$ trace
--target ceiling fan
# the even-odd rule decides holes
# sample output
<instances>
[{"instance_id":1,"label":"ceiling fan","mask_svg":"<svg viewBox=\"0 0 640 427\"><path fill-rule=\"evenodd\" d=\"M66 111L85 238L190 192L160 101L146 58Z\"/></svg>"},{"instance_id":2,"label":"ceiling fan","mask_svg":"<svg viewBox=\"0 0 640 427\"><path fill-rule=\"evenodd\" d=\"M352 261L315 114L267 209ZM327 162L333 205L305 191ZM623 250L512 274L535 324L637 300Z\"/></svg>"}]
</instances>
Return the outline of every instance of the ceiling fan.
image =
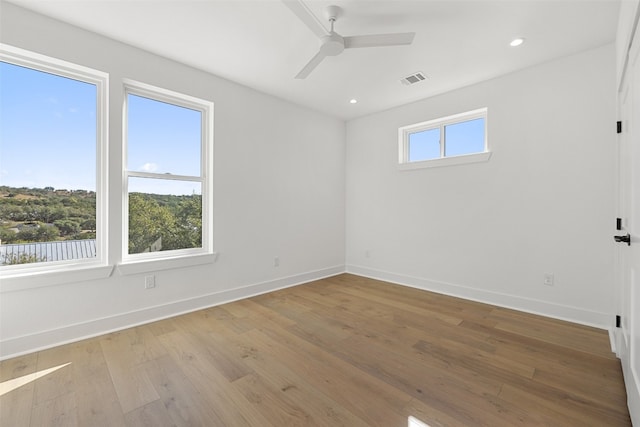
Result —
<instances>
[{"instance_id":1,"label":"ceiling fan","mask_svg":"<svg viewBox=\"0 0 640 427\"><path fill-rule=\"evenodd\" d=\"M320 38L320 47L318 52L302 69L295 77L297 79L304 79L320 64L325 57L339 55L344 49L389 46L408 45L412 43L415 35L415 32L349 36L342 36L334 31L334 24L338 18L342 13L342 9L337 6L328 6L324 12L325 18L330 22L330 31L327 31L324 26L305 4L300 0L282 0L287 7L314 33Z\"/></svg>"}]
</instances>

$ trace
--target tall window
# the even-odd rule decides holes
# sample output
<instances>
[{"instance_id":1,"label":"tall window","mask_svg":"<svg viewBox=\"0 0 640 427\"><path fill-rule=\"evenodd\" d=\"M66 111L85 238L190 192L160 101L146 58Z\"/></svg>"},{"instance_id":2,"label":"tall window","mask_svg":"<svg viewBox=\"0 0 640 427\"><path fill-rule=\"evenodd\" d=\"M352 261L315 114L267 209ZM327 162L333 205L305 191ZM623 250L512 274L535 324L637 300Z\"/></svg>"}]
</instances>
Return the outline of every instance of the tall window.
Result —
<instances>
[{"instance_id":1,"label":"tall window","mask_svg":"<svg viewBox=\"0 0 640 427\"><path fill-rule=\"evenodd\" d=\"M47 267L88 262L106 262L106 245L104 240L106 183L102 178L106 169L106 105L107 75L91 69L7 46L0 48L0 269Z\"/></svg>"},{"instance_id":2,"label":"tall window","mask_svg":"<svg viewBox=\"0 0 640 427\"><path fill-rule=\"evenodd\" d=\"M211 252L211 204L212 130L213 103L142 84L127 82L126 87L125 123L126 165L125 169L126 187L126 229L124 259L142 259Z\"/></svg>"},{"instance_id":3,"label":"tall window","mask_svg":"<svg viewBox=\"0 0 640 427\"><path fill-rule=\"evenodd\" d=\"M448 162L448 164L463 163L474 161L480 161L488 158L488 148L486 132L487 109L481 109L403 127L399 128L399 162L408 166L427 167L439 164L429 161L440 160L462 156L472 156L455 162Z\"/></svg>"}]
</instances>

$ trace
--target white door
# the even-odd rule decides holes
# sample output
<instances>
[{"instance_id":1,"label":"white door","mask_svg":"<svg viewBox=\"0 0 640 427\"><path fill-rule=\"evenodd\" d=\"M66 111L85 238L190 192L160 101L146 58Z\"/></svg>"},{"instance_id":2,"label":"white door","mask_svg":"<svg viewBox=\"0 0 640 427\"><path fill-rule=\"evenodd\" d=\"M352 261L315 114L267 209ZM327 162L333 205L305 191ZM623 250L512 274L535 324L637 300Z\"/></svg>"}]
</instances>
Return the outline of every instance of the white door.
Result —
<instances>
[{"instance_id":1,"label":"white door","mask_svg":"<svg viewBox=\"0 0 640 427\"><path fill-rule=\"evenodd\" d=\"M618 308L621 319L621 327L617 330L616 349L622 363L627 393L629 409L634 426L640 426L640 31L636 31L629 53L627 65L618 98L622 131L618 139L618 215L621 219L621 229L615 231L619 241L616 250L617 262ZM623 240L630 237L630 245Z\"/></svg>"}]
</instances>

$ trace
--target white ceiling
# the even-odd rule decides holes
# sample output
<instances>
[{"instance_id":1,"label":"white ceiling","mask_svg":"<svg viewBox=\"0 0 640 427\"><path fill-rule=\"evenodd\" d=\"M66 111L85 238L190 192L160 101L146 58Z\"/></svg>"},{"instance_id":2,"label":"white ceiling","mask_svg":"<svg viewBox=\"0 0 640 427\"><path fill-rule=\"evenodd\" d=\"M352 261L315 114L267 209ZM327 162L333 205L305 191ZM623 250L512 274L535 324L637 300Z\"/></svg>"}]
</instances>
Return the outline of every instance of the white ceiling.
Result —
<instances>
[{"instance_id":1,"label":"white ceiling","mask_svg":"<svg viewBox=\"0 0 640 427\"><path fill-rule=\"evenodd\" d=\"M347 50L338 56L325 59L305 81L293 78L317 51L319 42L315 35L279 0L152 0L10 0L15 4L178 61L259 90L343 119L349 119L424 98L550 60L614 42L620 0L505 0L497 1L475 0L416 1L396 0L307 0L306 5L324 22L323 9L332 3L342 7L345 13L336 24L336 31L344 36L393 32L416 32L414 44L406 46ZM416 71L423 71L430 79L411 86L403 86L398 80ZM516 49L508 43L517 36L526 38L526 43ZM357 98L358 104L349 104L350 98Z\"/></svg>"}]
</instances>

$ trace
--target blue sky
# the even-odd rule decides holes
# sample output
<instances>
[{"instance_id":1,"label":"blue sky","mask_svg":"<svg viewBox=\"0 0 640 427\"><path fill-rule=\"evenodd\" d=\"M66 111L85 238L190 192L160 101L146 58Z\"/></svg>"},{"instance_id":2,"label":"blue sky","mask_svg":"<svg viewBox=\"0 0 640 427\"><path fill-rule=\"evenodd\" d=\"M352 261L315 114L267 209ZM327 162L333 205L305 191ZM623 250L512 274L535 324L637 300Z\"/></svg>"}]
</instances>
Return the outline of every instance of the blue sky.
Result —
<instances>
[{"instance_id":1,"label":"blue sky","mask_svg":"<svg viewBox=\"0 0 640 427\"><path fill-rule=\"evenodd\" d=\"M0 61L0 185L16 187L96 190L96 87L90 84L5 63ZM128 168L139 171L196 176L200 175L200 112L136 96L129 95L129 149ZM131 182L130 191L145 191L166 194L185 194L200 193L200 184L164 180L136 179ZM112 135L110 143L120 144L120 138Z\"/></svg>"},{"instance_id":2,"label":"blue sky","mask_svg":"<svg viewBox=\"0 0 640 427\"><path fill-rule=\"evenodd\" d=\"M127 135L128 145L128 169L133 171L192 176L200 176L201 121L201 112L130 94L128 98L128 131ZM129 179L129 192L145 192L159 194L201 194L201 183L180 181L137 178Z\"/></svg>"},{"instance_id":3,"label":"blue sky","mask_svg":"<svg viewBox=\"0 0 640 427\"><path fill-rule=\"evenodd\" d=\"M445 156L452 156L483 152L484 150L485 120L481 118L457 123L445 126ZM409 134L409 161L419 161L423 160L436 159L440 157L440 128L436 128Z\"/></svg>"},{"instance_id":4,"label":"blue sky","mask_svg":"<svg viewBox=\"0 0 640 427\"><path fill-rule=\"evenodd\" d=\"M42 188L50 185L55 188L95 190L96 89L93 85L0 62L0 184L9 186Z\"/></svg>"},{"instance_id":5,"label":"blue sky","mask_svg":"<svg viewBox=\"0 0 640 427\"><path fill-rule=\"evenodd\" d=\"M128 95L128 170L196 176L200 175L200 136L201 112L157 101L134 95Z\"/></svg>"}]
</instances>

